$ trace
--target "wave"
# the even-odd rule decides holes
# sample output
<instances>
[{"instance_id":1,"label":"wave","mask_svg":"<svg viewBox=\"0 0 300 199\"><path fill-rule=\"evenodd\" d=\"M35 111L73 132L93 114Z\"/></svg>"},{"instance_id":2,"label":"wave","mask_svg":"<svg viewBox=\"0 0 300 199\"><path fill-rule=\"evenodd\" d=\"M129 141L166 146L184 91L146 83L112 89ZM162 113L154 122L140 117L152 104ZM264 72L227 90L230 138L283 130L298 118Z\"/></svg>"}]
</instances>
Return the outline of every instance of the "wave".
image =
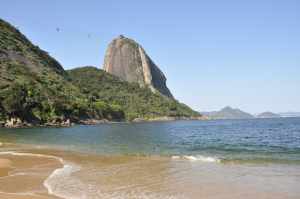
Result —
<instances>
[{"instance_id":1,"label":"wave","mask_svg":"<svg viewBox=\"0 0 300 199\"><path fill-rule=\"evenodd\" d=\"M185 196L175 195L164 195L152 193L145 192L142 190L132 190L122 191L120 190L109 193L103 193L99 188L97 184L89 183L85 183L76 177L76 173L80 171L81 167L78 165L70 162L66 162L63 158L55 156L31 153L10 151L6 151L4 152L0 152L0 155L28 156L35 157L41 157L54 159L59 161L63 166L54 170L44 181L43 184L47 190L49 195L53 195L65 199L100 199L119 199L132 198L155 199L185 199Z\"/></svg>"},{"instance_id":2,"label":"wave","mask_svg":"<svg viewBox=\"0 0 300 199\"><path fill-rule=\"evenodd\" d=\"M20 152L10 151L2 151L1 153L0 151L0 155L7 155L22 156L26 156L41 157L55 159L59 161L59 162L63 164L63 159L59 157L50 155L37 154L31 153Z\"/></svg>"},{"instance_id":3,"label":"wave","mask_svg":"<svg viewBox=\"0 0 300 199\"><path fill-rule=\"evenodd\" d=\"M184 155L182 156L172 156L172 159L182 159L192 161L198 161L212 163L220 163L221 161L222 160L216 157L212 157L200 155Z\"/></svg>"},{"instance_id":4,"label":"wave","mask_svg":"<svg viewBox=\"0 0 300 199\"><path fill-rule=\"evenodd\" d=\"M0 152L0 155L4 155L23 156L27 156L45 158L49 158L57 160L64 166L62 167L54 170L43 183L44 186L47 190L49 195L52 195L63 198L82 199L87 197L85 197L79 196L81 197L73 197L79 194L76 192L71 194L67 192L66 188L70 189L70 187L75 190L72 191L78 190L78 186L76 186L74 182L75 180L69 179L71 178L71 174L75 172L80 170L80 167L77 166L73 164L66 164L66 162L61 158L56 156L39 154L33 153L24 153L12 151L2 151L4 152ZM70 183L74 183L73 186L70 186Z\"/></svg>"},{"instance_id":5,"label":"wave","mask_svg":"<svg viewBox=\"0 0 300 199\"><path fill-rule=\"evenodd\" d=\"M80 167L76 165L72 164L64 164L64 166L53 171L49 177L44 181L44 186L48 189L48 193L62 198L83 199L87 198L85 195L85 190L86 188L82 182L74 177L72 177L72 174L78 171L80 171Z\"/></svg>"}]
</instances>

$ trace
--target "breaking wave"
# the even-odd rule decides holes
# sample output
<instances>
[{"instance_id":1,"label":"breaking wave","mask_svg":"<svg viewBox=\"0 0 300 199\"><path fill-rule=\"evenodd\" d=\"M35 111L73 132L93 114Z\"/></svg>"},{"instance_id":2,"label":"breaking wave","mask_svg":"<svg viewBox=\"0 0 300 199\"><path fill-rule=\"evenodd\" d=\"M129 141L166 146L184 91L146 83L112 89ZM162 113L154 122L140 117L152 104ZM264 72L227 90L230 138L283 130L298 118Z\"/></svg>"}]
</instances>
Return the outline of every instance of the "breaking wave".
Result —
<instances>
[{"instance_id":1,"label":"breaking wave","mask_svg":"<svg viewBox=\"0 0 300 199\"><path fill-rule=\"evenodd\" d=\"M80 179L76 177L76 173L81 171L81 167L80 166L70 162L67 162L62 158L56 156L31 153L10 151L6 151L4 152L0 152L0 155L26 156L44 158L49 158L54 159L59 161L63 166L54 170L43 182L44 187L48 190L48 194L51 195L66 199L130 199L185 199L186 197L179 195L170 195L160 194L145 192L142 190L123 190L114 191L109 193L105 193L101 191L99 185L91 183L83 183Z\"/></svg>"},{"instance_id":2,"label":"breaking wave","mask_svg":"<svg viewBox=\"0 0 300 199\"><path fill-rule=\"evenodd\" d=\"M85 199L89 198L85 195L85 189L89 188L85 186L84 185L80 180L79 180L73 177L72 178L72 174L80 170L80 167L74 164L70 164L65 162L62 158L56 156L39 154L31 153L26 153L11 151L7 151L3 152L0 152L0 155L26 156L27 156L43 158L49 158L57 160L63 165L63 167L55 169L48 177L43 183L44 187L48 190L48 194L57 196L63 198L81 199Z\"/></svg>"},{"instance_id":3,"label":"breaking wave","mask_svg":"<svg viewBox=\"0 0 300 199\"><path fill-rule=\"evenodd\" d=\"M192 161L198 161L202 162L215 163L213 162L217 163L220 163L221 161L222 160L216 157L212 157L200 155L184 155L182 156L172 156L172 159L180 159Z\"/></svg>"}]
</instances>

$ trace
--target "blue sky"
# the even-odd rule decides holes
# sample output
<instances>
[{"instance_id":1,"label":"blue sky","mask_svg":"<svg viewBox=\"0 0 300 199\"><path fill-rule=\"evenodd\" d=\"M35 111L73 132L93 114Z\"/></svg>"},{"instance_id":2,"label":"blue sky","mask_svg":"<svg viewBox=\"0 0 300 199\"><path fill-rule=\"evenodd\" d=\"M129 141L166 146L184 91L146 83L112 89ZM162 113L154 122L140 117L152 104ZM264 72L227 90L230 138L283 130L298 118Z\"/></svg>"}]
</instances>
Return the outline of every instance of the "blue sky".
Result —
<instances>
[{"instance_id":1,"label":"blue sky","mask_svg":"<svg viewBox=\"0 0 300 199\"><path fill-rule=\"evenodd\" d=\"M150 56L166 75L168 80L167 84L176 98L198 110L205 111L219 109L227 105L240 108L251 113L256 113L268 110L276 112L287 111L300 111L300 1L296 0L228 0L184 1L166 0L162 1L156 0L147 1L139 0L116 1L88 0L84 1L64 0L25 0L7 0L1 2L0 11L0 17L16 26L34 43L50 53L67 69L79 66L90 65L102 67L105 50L109 42L115 37L121 34L134 39L142 45ZM55 28L61 29L58 33Z\"/></svg>"}]
</instances>

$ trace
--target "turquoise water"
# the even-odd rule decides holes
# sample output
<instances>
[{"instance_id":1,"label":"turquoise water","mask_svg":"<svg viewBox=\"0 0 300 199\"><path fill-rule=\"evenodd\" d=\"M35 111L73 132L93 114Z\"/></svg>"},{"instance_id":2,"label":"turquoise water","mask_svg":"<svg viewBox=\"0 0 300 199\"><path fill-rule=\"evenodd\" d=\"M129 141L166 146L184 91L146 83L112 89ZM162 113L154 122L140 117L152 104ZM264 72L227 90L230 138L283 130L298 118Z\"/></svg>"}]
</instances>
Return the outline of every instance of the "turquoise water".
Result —
<instances>
[{"instance_id":1,"label":"turquoise water","mask_svg":"<svg viewBox=\"0 0 300 199\"><path fill-rule=\"evenodd\" d=\"M236 161L275 162L300 164L300 118L280 118L276 119L229 120L156 122L150 123L122 123L104 124L92 126L83 126L77 125L70 128L39 128L17 129L0 129L0 142L10 142L26 144L33 144L41 146L105 155L117 155L121 154L138 155L158 155L167 156L184 155L212 157L217 158L223 161Z\"/></svg>"}]
</instances>

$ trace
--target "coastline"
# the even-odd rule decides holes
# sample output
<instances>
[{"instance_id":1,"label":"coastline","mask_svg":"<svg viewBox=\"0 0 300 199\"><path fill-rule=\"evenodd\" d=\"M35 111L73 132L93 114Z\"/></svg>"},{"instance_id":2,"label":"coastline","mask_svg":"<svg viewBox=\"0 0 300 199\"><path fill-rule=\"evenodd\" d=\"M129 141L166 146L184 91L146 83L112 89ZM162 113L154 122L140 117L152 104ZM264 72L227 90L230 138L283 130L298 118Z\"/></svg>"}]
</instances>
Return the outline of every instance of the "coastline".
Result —
<instances>
[{"instance_id":1,"label":"coastline","mask_svg":"<svg viewBox=\"0 0 300 199\"><path fill-rule=\"evenodd\" d=\"M161 116L163 117L143 118L136 118L131 121L119 120L97 119L84 119L76 121L71 121L70 119L55 121L53 122L40 124L30 123L22 121L18 118L11 118L11 119L4 122L5 121L0 121L0 128L21 128L42 127L70 127L74 125L95 125L102 124L123 123L130 123L151 122L157 122L170 121L191 120L209 120L206 116L184 117L179 117Z\"/></svg>"},{"instance_id":2,"label":"coastline","mask_svg":"<svg viewBox=\"0 0 300 199\"><path fill-rule=\"evenodd\" d=\"M0 198L69 199L109 199L113 198L132 199L196 199L200 198L213 199L251 199L255 198L260 199L270 198L275 199L297 199L300 194L298 187L300 183L300 165L298 145L299 134L294 131L299 129L299 119L287 120L249 120L194 122L145 122L128 124L102 125L91 126L77 125L71 128L57 128L2 129L0 139L0 185ZM219 148L213 151L206 148L211 147L216 148L216 142ZM270 142L265 146L260 146L266 141ZM257 143L250 148L252 142ZM278 143L282 144L283 148L279 147ZM263 128L265 133L260 133Z\"/></svg>"},{"instance_id":3,"label":"coastline","mask_svg":"<svg viewBox=\"0 0 300 199\"><path fill-rule=\"evenodd\" d=\"M196 199L200 197L214 199L221 198L253 198L296 199L300 193L296 187L300 180L293 174L300 170L299 165L263 164L255 164L223 163L208 157L203 157L196 159L192 156L174 156L170 157L160 156L104 155L89 154L77 152L57 150L32 146L13 145L8 147L4 144L0 149L0 174L4 167L14 167L4 176L0 177L0 197L5 198L17 199L21 198L46 199L74 199L93 198L97 199L120 198L126 199L133 198L153 198Z\"/></svg>"}]
</instances>

